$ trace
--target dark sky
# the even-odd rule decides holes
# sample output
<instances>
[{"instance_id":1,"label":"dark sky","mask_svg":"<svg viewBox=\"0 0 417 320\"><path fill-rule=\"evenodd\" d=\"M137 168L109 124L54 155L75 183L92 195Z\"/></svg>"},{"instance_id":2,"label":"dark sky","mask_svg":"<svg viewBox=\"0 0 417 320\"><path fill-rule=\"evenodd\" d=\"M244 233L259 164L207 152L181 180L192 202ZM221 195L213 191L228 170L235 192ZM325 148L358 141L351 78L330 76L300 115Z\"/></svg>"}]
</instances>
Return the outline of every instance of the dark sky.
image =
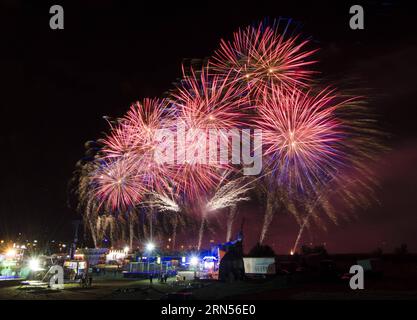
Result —
<instances>
[{"instance_id":1,"label":"dark sky","mask_svg":"<svg viewBox=\"0 0 417 320\"><path fill-rule=\"evenodd\" d=\"M17 232L44 237L71 238L70 220L79 218L67 205L67 184L76 163L83 155L85 141L100 137L107 127L102 115L121 116L133 101L147 97L161 96L180 75L181 62L186 58L205 58L215 50L221 38L227 38L238 28L267 18L291 17L303 24L302 32L312 37L315 45L321 48L318 57L321 61L316 67L327 78L337 83L354 78L355 85L367 91L372 106L380 117L380 126L391 135L386 142L392 149L378 164L381 182L380 203L359 214L359 219L337 227L330 226L327 233L318 232L311 235L311 242L325 242L332 252L369 251L381 245L388 251L405 241L413 251L417 251L417 142L416 111L417 92L416 79L417 69L416 12L406 2L390 1L364 1L328 3L321 1L276 1L245 3L240 1L226 7L224 2L207 2L203 5L174 2L168 6L159 1L153 7L134 2L122 5L117 1L56 1L38 7L24 2L8 0L0 3L0 101L1 111L0 238L14 237ZM291 219L277 216L267 241L280 251L287 251L295 236L295 225ZM349 6L362 3L365 10L365 30L355 31L349 29ZM65 30L49 29L49 7L53 4L62 4L65 11ZM249 242L254 242L258 233L249 221L245 228ZM255 207L248 206L244 211L248 221L259 220Z\"/></svg>"}]
</instances>

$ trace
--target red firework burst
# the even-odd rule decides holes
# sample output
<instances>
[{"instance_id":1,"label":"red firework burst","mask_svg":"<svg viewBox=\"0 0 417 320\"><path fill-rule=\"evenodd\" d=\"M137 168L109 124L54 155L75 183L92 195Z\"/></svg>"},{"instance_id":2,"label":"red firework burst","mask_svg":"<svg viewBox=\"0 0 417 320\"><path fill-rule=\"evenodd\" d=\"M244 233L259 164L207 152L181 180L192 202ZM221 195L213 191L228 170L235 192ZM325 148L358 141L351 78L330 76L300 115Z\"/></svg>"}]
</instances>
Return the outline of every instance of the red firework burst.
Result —
<instances>
[{"instance_id":1,"label":"red firework burst","mask_svg":"<svg viewBox=\"0 0 417 320\"><path fill-rule=\"evenodd\" d=\"M173 94L177 108L179 109L179 120L183 122L188 128L197 128L205 130L212 129L225 129L236 128L242 124L242 111L247 108L247 102L245 98L245 88L237 82L237 79L227 73L223 76L217 75L209 75L208 68L203 68L198 74L192 69L189 76L185 74L181 84Z\"/></svg>"},{"instance_id":2,"label":"red firework burst","mask_svg":"<svg viewBox=\"0 0 417 320\"><path fill-rule=\"evenodd\" d=\"M156 130L163 128L171 121L172 109L167 100L161 99L145 99L141 102L137 102L131 106L126 115L121 119L116 127L112 127L110 133L103 141L103 153L105 158L114 157L129 156L131 153L136 154L142 154L154 149L156 143L155 136Z\"/></svg>"},{"instance_id":3,"label":"red firework burst","mask_svg":"<svg viewBox=\"0 0 417 320\"><path fill-rule=\"evenodd\" d=\"M239 79L246 82L251 92L256 95L266 86L270 86L274 84L279 84L284 88L291 87L293 90L295 86L305 86L314 72L304 68L316 62L310 59L317 50L310 50L306 48L309 43L308 39L301 41L299 36L289 37L285 38L285 33L280 33L277 27L271 27L261 24L257 27L250 26L245 29L241 29L234 33L232 42L221 40L220 48L215 53L210 63L214 71L224 74L232 73Z\"/></svg>"},{"instance_id":4,"label":"red firework burst","mask_svg":"<svg viewBox=\"0 0 417 320\"><path fill-rule=\"evenodd\" d=\"M113 211L122 210L132 207L138 204L146 191L141 174L137 169L137 164L132 161L128 158L121 158L117 160L107 160L100 164L99 168L93 174L91 178L92 184L94 187L94 193L100 204Z\"/></svg>"},{"instance_id":5,"label":"red firework burst","mask_svg":"<svg viewBox=\"0 0 417 320\"><path fill-rule=\"evenodd\" d=\"M192 70L189 76L185 75L181 84L173 94L178 111L177 123L184 131L187 136L184 143L176 143L176 154L178 159L186 159L176 167L177 173L174 181L178 188L188 196L192 197L199 193L204 192L212 188L220 181L222 172L230 169L230 163L219 164L220 146L224 144L230 146L229 130L238 128L243 122L243 111L248 107L244 87L228 74L224 76L214 75L209 75L205 67L198 74ZM187 159L196 152L200 152L205 160L195 163ZM210 149L215 148L216 159L209 159ZM213 133L218 135L214 141L209 138Z\"/></svg>"},{"instance_id":6,"label":"red firework burst","mask_svg":"<svg viewBox=\"0 0 417 320\"><path fill-rule=\"evenodd\" d=\"M294 184L301 187L321 181L335 172L343 161L344 156L343 145L343 140L346 136L345 127L337 114L338 110L349 105L352 99L343 100L332 90L325 89L314 95L310 92L304 93L298 90L289 91L284 94L282 89L274 87L271 94L260 103L258 108L259 116L257 120L257 126L263 131L263 139L264 153L269 160L270 168L279 181Z\"/></svg>"},{"instance_id":7,"label":"red firework burst","mask_svg":"<svg viewBox=\"0 0 417 320\"><path fill-rule=\"evenodd\" d=\"M115 159L128 159L130 166L126 166L125 169L134 170L138 173L140 172L141 186L149 191L162 191L169 187L170 179L173 174L173 168L167 165L159 164L154 160L154 151L160 142L157 138L156 131L170 125L172 118L172 109L170 103L163 99L144 99L142 103L138 102L132 106L125 116L120 120L118 125L112 129L110 133L103 141L103 157L106 159L110 158Z\"/></svg>"}]
</instances>

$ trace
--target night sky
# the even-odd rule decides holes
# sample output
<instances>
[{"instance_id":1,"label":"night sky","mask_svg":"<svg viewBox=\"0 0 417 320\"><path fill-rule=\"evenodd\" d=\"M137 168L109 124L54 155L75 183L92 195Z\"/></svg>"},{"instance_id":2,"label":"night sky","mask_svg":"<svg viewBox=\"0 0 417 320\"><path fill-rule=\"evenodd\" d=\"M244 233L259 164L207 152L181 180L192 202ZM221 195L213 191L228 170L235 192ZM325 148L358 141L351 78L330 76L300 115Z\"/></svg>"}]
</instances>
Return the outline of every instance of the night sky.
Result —
<instances>
[{"instance_id":1,"label":"night sky","mask_svg":"<svg viewBox=\"0 0 417 320\"><path fill-rule=\"evenodd\" d=\"M357 214L358 218L336 227L329 225L327 232L318 231L306 236L305 241L317 243L325 242L330 252L371 251L378 247L388 252L402 243L407 243L410 250L417 251L417 111L417 62L416 13L406 2L390 1L337 1L338 5L317 1L277 1L245 3L240 1L225 8L224 2L206 2L201 8L196 1L189 5L172 2L171 6L156 1L154 7L145 6L137 1L129 5L110 0L54 2L40 6L9 0L0 3L0 101L1 111L0 238L15 237L18 232L42 239L70 239L72 232L70 221L80 218L73 208L69 208L67 187L76 163L83 155L85 141L99 138L108 129L103 115L114 117L122 116L132 102L142 98L162 96L181 75L181 63L186 59L208 57L216 49L221 38L228 38L239 27L258 22L264 18L290 17L303 24L302 33L313 38L314 45L321 48L317 56L321 62L316 67L328 81L338 84L350 82L367 94L371 106L379 116L379 125L388 135L385 143L392 149L376 164L382 186L378 191L380 203ZM278 215L274 221L267 241L279 252L287 252L295 237L296 227L293 219ZM249 204L241 210L239 220L245 215L245 234L250 245L254 245L259 233L261 213L258 206ZM349 7L354 4L362 4L365 10L365 30L352 31L349 27ZM60 3L65 9L65 30L49 29L49 6Z\"/></svg>"}]
</instances>

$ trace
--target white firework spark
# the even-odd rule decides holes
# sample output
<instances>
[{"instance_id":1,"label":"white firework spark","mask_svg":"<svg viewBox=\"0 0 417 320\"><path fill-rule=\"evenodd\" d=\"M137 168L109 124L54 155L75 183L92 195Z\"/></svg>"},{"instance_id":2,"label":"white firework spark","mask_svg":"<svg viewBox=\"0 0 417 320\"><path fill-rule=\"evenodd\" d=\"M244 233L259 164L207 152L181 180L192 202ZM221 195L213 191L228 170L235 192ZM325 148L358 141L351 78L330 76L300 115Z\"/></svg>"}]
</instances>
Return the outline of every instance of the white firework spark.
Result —
<instances>
[{"instance_id":1,"label":"white firework spark","mask_svg":"<svg viewBox=\"0 0 417 320\"><path fill-rule=\"evenodd\" d=\"M180 208L176 201L173 198L161 193L152 193L153 198L154 199L149 202L150 206L158 209L159 211L164 212L168 211L175 212L180 212Z\"/></svg>"},{"instance_id":2,"label":"white firework spark","mask_svg":"<svg viewBox=\"0 0 417 320\"><path fill-rule=\"evenodd\" d=\"M247 201L251 199L248 197L244 196L246 192L252 189L254 187L249 187L249 184L241 185L245 178L240 178L231 181L227 183L216 191L215 195L210 199L206 205L206 212L209 212L233 206L242 201Z\"/></svg>"}]
</instances>

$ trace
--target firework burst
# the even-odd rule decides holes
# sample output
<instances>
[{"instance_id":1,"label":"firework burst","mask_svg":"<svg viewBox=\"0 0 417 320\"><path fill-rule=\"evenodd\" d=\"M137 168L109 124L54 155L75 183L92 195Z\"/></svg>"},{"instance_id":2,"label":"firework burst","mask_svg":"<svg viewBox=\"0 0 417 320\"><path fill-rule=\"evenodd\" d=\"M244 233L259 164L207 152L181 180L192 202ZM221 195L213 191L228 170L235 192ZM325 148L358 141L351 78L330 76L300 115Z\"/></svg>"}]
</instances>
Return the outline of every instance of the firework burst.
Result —
<instances>
[{"instance_id":1,"label":"firework burst","mask_svg":"<svg viewBox=\"0 0 417 320\"><path fill-rule=\"evenodd\" d=\"M185 74L181 84L173 94L176 106L180 109L179 119L189 128L196 128L204 130L215 129L226 129L235 128L242 124L242 111L247 105L245 97L245 88L237 82L235 78L228 73L223 76L217 75L210 75L207 67L203 67L199 72L195 72L192 68L189 75Z\"/></svg>"},{"instance_id":2,"label":"firework burst","mask_svg":"<svg viewBox=\"0 0 417 320\"><path fill-rule=\"evenodd\" d=\"M230 163L219 163L220 149L221 144L230 145L228 133L230 129L237 129L242 123L242 112L247 106L247 101L244 96L244 88L228 76L209 75L206 67L197 73L192 69L190 75L185 75L180 85L172 95L175 104L178 109L177 125L186 133L186 138L183 142L177 141L176 146L177 159L185 159L176 166L177 174L173 180L176 187L187 196L193 198L214 188L220 181L225 170L231 170ZM213 132L216 136L215 141L211 139ZM200 161L193 161L197 155ZM213 158L207 155L215 154Z\"/></svg>"},{"instance_id":3,"label":"firework burst","mask_svg":"<svg viewBox=\"0 0 417 320\"><path fill-rule=\"evenodd\" d=\"M360 97L346 97L339 94L334 90L308 91L304 93L299 90L286 91L281 88L272 88L271 92L266 93L263 102L259 102L257 124L263 130L264 154L267 161L266 183L274 192L268 192L266 211L260 241L264 239L276 208L288 212L294 216L302 228L308 227L311 219L321 226L324 217L328 217L334 223L338 224L338 218L343 216L343 210L352 212L354 207L365 205L362 194L354 190L353 185L359 186L369 195L376 185L369 164L374 163L377 155L383 149L379 143L379 133L372 118ZM334 210L335 201L343 202L344 208L340 207L339 211ZM330 198L326 195L337 191L337 197ZM355 176L355 184L348 182Z\"/></svg>"},{"instance_id":4,"label":"firework burst","mask_svg":"<svg viewBox=\"0 0 417 320\"><path fill-rule=\"evenodd\" d=\"M280 25L282 19L270 26L262 24L241 29L234 33L232 41L222 40L219 48L206 66L199 70L184 71L183 79L167 99L145 99L132 105L125 116L110 124L110 133L99 141L101 146L92 159L80 167L77 193L96 246L110 227L113 238L119 225L124 240L125 226L129 225L129 242L133 242L133 226L139 223L135 209L149 200L148 206L162 212L172 212L172 215L162 215L162 221L173 225L173 239L178 225L183 224L184 211L201 214L198 248L200 247L204 230L208 225L209 212L230 207L227 229L229 239L238 202L250 200L245 194L251 189L244 178L229 179L237 170L236 164L219 161L222 144L230 146L230 131L247 126L262 130L264 165L263 179L257 179L267 195L265 220L261 233L261 243L277 208L293 215L301 228L294 247L296 247L303 231L314 221L321 224L323 214L336 224L342 213L337 212L329 191L334 191L338 199L352 208L353 203L366 203L366 197L350 188L350 177L355 176L354 186L360 185L365 194L372 193L374 183L368 168L380 146L374 142L377 134L371 119L364 116L365 108L358 97L345 97L331 89L317 90L312 78L314 71L310 70L316 50L310 48L310 42L299 35L289 33L290 24ZM155 160L155 149L160 146L159 129L184 130L175 139L172 151L176 158L174 162L161 164ZM215 143L211 140L213 131L216 133ZM189 201L189 209L181 205Z\"/></svg>"},{"instance_id":5,"label":"firework burst","mask_svg":"<svg viewBox=\"0 0 417 320\"><path fill-rule=\"evenodd\" d=\"M141 174L137 169L136 163L135 163L129 159L119 159L115 161L104 161L93 175L91 181L94 186L94 194L101 205L105 204L105 206L113 211L125 210L138 204L146 191L141 178Z\"/></svg>"},{"instance_id":6,"label":"firework burst","mask_svg":"<svg viewBox=\"0 0 417 320\"><path fill-rule=\"evenodd\" d=\"M349 106L353 99L341 99L334 91L325 89L313 95L311 92L304 93L298 90L284 93L279 87L273 87L271 95L267 95L263 101L259 103L257 125L263 131L264 154L268 160L269 169L274 173L278 183L305 189L306 184L312 186L322 182L337 171L343 163L346 155L342 147L343 141L349 134L338 116L338 110Z\"/></svg>"},{"instance_id":7,"label":"firework burst","mask_svg":"<svg viewBox=\"0 0 417 320\"><path fill-rule=\"evenodd\" d=\"M172 106L167 100L161 99L144 99L143 102L138 102L132 106L125 116L119 120L118 125L114 127L112 125L110 134L102 140L103 145L102 155L104 159L113 158L119 159L130 164L129 169L139 173L135 178L141 177L143 188L149 191L163 191L169 188L170 179L175 172L171 166L160 164L154 159L154 151L160 143L157 136L157 130L162 129L169 128L171 124L174 110Z\"/></svg>"},{"instance_id":8,"label":"firework burst","mask_svg":"<svg viewBox=\"0 0 417 320\"><path fill-rule=\"evenodd\" d=\"M299 85L301 87L306 86L313 73L305 67L317 62L310 59L317 50L306 49L309 43L308 39L301 41L299 35L286 37L286 33L290 25L289 21L280 33L280 20L273 26L266 26L261 23L257 27L249 26L234 33L232 42L221 40L220 48L215 53L209 64L216 73L227 74L231 73L240 80L247 83L251 93L258 95L259 91L274 84L278 84L285 88L289 87L294 88Z\"/></svg>"},{"instance_id":9,"label":"firework burst","mask_svg":"<svg viewBox=\"0 0 417 320\"><path fill-rule=\"evenodd\" d=\"M103 144L102 153L105 158L114 157L129 157L138 154L142 154L152 152L157 142L155 135L157 130L163 128L168 127L173 115L173 109L168 101L163 99L145 99L141 102L137 102L131 106L126 115L118 121L116 127L110 123L111 131L102 141Z\"/></svg>"}]
</instances>

